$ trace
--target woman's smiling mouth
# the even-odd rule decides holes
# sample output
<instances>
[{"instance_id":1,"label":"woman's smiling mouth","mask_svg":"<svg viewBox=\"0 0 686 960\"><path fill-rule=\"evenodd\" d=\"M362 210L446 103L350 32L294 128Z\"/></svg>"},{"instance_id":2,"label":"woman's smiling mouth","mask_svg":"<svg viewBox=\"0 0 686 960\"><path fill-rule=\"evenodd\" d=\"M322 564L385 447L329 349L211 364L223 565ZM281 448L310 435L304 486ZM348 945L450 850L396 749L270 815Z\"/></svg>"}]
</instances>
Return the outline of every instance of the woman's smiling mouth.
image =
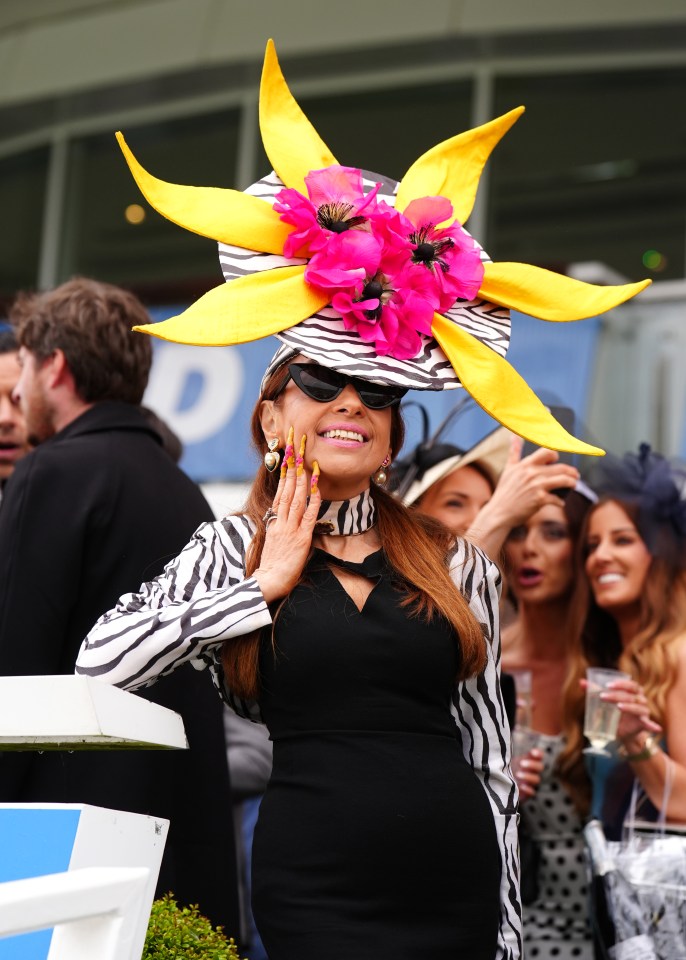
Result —
<instances>
[{"instance_id":1,"label":"woman's smiling mouth","mask_svg":"<svg viewBox=\"0 0 686 960\"><path fill-rule=\"evenodd\" d=\"M606 573L601 575L596 578L596 582L600 585L606 585L615 583L620 582L625 579L621 573Z\"/></svg>"},{"instance_id":2,"label":"woman's smiling mouth","mask_svg":"<svg viewBox=\"0 0 686 960\"><path fill-rule=\"evenodd\" d=\"M350 427L336 426L331 426L321 432L319 436L324 439L337 445L348 446L356 446L368 442L368 437L359 428L355 429Z\"/></svg>"}]
</instances>

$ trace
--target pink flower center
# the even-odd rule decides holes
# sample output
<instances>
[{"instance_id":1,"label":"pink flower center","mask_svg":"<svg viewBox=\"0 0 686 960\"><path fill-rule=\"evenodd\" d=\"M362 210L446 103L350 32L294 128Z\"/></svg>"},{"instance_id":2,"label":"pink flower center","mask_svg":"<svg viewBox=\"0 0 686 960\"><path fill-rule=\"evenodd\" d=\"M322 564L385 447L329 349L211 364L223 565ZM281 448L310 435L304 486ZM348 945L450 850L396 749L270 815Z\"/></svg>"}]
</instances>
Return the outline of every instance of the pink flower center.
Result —
<instances>
[{"instance_id":1,"label":"pink flower center","mask_svg":"<svg viewBox=\"0 0 686 960\"><path fill-rule=\"evenodd\" d=\"M319 226L334 233L340 234L354 227L359 226L365 222L366 218L362 216L349 217L349 215L354 208L352 204L341 202L331 202L319 206L316 217Z\"/></svg>"},{"instance_id":2,"label":"pink flower center","mask_svg":"<svg viewBox=\"0 0 686 960\"><path fill-rule=\"evenodd\" d=\"M365 314L369 320L379 320L381 316L384 301L389 299L394 290L385 287L383 282L375 277L365 283L359 299L363 301L365 300L378 299L379 303L378 307L373 310L366 310Z\"/></svg>"},{"instance_id":3,"label":"pink flower center","mask_svg":"<svg viewBox=\"0 0 686 960\"><path fill-rule=\"evenodd\" d=\"M442 258L442 254L454 246L454 241L450 238L428 240L434 228L430 225L410 234L410 243L416 244L412 256L413 263L422 263L429 268L435 261L445 273L448 269L448 263Z\"/></svg>"}]
</instances>

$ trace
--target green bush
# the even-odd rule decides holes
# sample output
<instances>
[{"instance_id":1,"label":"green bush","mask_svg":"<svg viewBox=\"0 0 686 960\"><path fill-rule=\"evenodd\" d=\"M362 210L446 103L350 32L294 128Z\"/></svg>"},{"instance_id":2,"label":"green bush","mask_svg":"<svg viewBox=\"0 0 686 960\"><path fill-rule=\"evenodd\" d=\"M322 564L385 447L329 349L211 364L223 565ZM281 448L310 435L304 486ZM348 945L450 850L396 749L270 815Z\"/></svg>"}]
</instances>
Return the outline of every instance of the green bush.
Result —
<instances>
[{"instance_id":1,"label":"green bush","mask_svg":"<svg viewBox=\"0 0 686 960\"><path fill-rule=\"evenodd\" d=\"M241 960L233 938L227 940L221 927L214 929L208 919L199 913L198 906L179 907L171 895L167 893L163 898L153 903L145 944L141 960Z\"/></svg>"}]
</instances>

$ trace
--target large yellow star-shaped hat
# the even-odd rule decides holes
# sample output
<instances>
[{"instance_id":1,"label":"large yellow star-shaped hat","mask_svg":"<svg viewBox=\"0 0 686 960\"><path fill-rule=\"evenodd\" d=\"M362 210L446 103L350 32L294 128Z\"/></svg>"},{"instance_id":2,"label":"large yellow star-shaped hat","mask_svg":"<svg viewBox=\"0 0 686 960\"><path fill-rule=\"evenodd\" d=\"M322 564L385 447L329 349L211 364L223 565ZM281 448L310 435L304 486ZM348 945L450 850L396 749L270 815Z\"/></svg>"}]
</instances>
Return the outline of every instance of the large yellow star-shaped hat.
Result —
<instances>
[{"instance_id":1,"label":"large yellow star-shaped hat","mask_svg":"<svg viewBox=\"0 0 686 960\"><path fill-rule=\"evenodd\" d=\"M471 212L482 169L496 144L523 112L523 107L432 147L413 164L398 184L376 175L340 166L291 95L280 69L272 41L268 41L260 91L260 124L264 147L275 171L246 191L170 184L154 177L139 164L120 133L116 134L132 173L146 199L157 211L181 227L217 240L226 283L208 292L179 316L135 329L175 342L213 346L243 343L274 334L283 342L280 358L300 353L327 366L380 383L437 390L463 386L494 419L529 441L554 449L597 455L604 451L574 438L559 424L504 357L509 341L509 308L549 321L578 320L601 314L638 293L651 281L600 288L524 263L494 263L462 226Z\"/></svg>"}]
</instances>

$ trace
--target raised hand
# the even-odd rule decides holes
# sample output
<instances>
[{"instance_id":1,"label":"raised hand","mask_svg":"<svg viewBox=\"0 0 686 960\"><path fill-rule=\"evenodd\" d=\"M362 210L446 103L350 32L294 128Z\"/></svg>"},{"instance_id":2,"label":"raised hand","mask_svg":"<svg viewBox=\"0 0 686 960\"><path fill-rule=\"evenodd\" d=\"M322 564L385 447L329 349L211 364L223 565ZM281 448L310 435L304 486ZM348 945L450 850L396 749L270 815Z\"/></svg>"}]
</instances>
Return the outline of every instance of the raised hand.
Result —
<instances>
[{"instance_id":1,"label":"raised hand","mask_svg":"<svg viewBox=\"0 0 686 960\"><path fill-rule=\"evenodd\" d=\"M294 431L291 426L285 451L279 484L271 509L268 514L266 536L259 567L255 570L253 576L257 581L267 603L283 598L292 590L299 580L311 549L313 532L321 502L321 495L318 487L319 465L314 460L308 498L308 481L304 466L306 436L302 437L297 459L293 448Z\"/></svg>"},{"instance_id":2,"label":"raised hand","mask_svg":"<svg viewBox=\"0 0 686 960\"><path fill-rule=\"evenodd\" d=\"M559 489L573 488L579 478L578 470L570 465L559 462L559 453L541 447L523 459L520 459L523 442L520 437L513 437L508 460L490 503L501 501L503 507L508 509L512 526L522 523L542 507L549 504L563 506L563 500L552 492Z\"/></svg>"},{"instance_id":3,"label":"raised hand","mask_svg":"<svg viewBox=\"0 0 686 960\"><path fill-rule=\"evenodd\" d=\"M636 681L629 679L619 679L608 685L599 696L602 700L615 703L620 710L621 715L617 730L617 739L626 745L644 731L652 734L662 732L662 727L651 719L649 703L642 688ZM586 685L586 681L582 681L582 685Z\"/></svg>"},{"instance_id":4,"label":"raised hand","mask_svg":"<svg viewBox=\"0 0 686 960\"><path fill-rule=\"evenodd\" d=\"M513 437L507 462L491 499L481 510L467 532L469 539L491 556L497 556L510 530L523 523L546 504L563 505L563 500L552 491L566 488L573 488L579 478L578 470L570 465L559 462L559 456L557 452L541 448L520 460L523 443L520 437Z\"/></svg>"}]
</instances>

